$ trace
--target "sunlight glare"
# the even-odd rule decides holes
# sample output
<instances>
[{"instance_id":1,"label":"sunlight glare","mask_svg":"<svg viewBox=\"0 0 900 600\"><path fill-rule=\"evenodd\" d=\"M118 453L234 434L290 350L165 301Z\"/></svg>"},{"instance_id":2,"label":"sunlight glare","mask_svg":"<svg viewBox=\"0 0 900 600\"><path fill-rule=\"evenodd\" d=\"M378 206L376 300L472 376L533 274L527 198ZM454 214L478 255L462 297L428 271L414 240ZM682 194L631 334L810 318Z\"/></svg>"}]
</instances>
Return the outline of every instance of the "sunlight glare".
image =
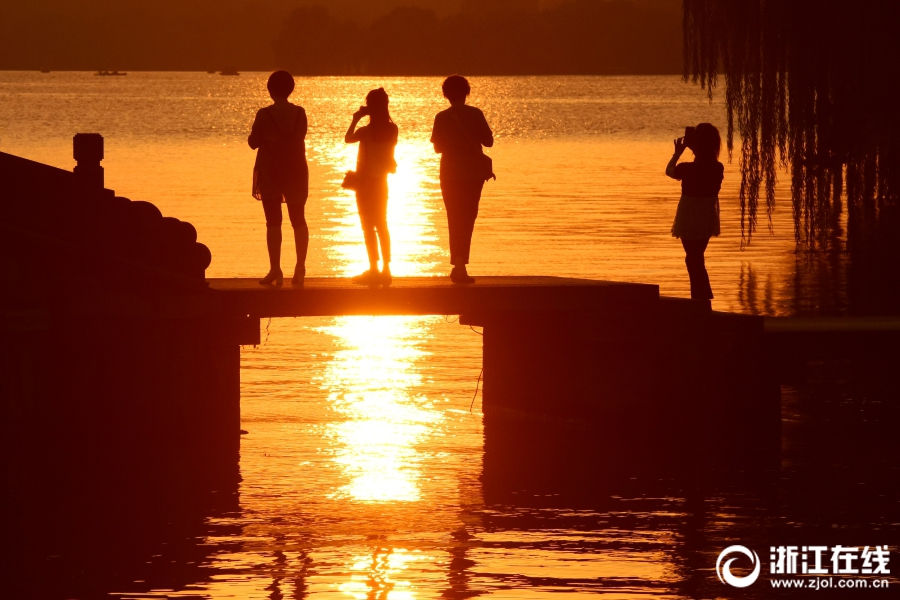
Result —
<instances>
[{"instance_id":1,"label":"sunlight glare","mask_svg":"<svg viewBox=\"0 0 900 600\"><path fill-rule=\"evenodd\" d=\"M424 334L425 324L420 317L345 317L322 329L337 338L340 348L325 372L323 384L330 389L329 398L333 409L343 416L330 426L330 434L336 440L334 462L340 467L349 483L335 492L336 497L348 497L360 501L416 501L420 499L418 482L422 457L417 449L442 416L425 397L410 397L409 391L421 382L421 375L413 369L425 354L418 345L419 337Z\"/></svg>"}]
</instances>

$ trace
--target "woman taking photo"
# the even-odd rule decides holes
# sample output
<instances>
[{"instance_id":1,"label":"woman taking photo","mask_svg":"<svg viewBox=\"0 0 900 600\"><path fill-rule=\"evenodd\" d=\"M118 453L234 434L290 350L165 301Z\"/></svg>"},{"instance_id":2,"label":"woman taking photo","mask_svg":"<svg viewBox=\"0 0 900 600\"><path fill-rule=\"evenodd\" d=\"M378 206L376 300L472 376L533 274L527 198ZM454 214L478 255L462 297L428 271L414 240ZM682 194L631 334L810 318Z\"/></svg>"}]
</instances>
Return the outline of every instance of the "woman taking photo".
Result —
<instances>
[{"instance_id":1,"label":"woman taking photo","mask_svg":"<svg viewBox=\"0 0 900 600\"><path fill-rule=\"evenodd\" d=\"M387 225L388 175L396 170L394 151L398 138L398 128L391 119L388 108L389 98L383 87L367 93L366 104L354 113L345 138L346 143L359 143L356 172L346 186L355 189L359 214L369 261L369 270L354 278L355 282L364 284L391 283L390 260L391 256L390 237ZM359 121L365 116L369 116L369 124L357 128ZM382 269L378 271L379 247L381 251Z\"/></svg>"},{"instance_id":2,"label":"woman taking photo","mask_svg":"<svg viewBox=\"0 0 900 600\"><path fill-rule=\"evenodd\" d=\"M723 178L724 167L718 160L721 145L719 131L710 123L701 123L695 127L686 127L685 136L674 140L674 153L666 168L666 175L681 182L682 192L672 230L672 236L680 238L686 255L685 260L690 280L691 298L710 309L713 296L706 268L704 254L711 237L720 234L719 205L718 196ZM692 149L694 161L677 163L686 148Z\"/></svg>"}]
</instances>

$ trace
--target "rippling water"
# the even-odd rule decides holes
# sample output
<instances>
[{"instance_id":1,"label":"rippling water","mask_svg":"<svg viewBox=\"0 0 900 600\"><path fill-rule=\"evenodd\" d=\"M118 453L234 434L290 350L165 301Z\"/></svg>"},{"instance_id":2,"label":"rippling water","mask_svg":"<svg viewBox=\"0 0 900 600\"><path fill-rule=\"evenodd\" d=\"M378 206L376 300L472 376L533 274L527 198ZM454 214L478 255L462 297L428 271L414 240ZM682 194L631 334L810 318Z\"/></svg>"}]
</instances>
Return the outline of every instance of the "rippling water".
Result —
<instances>
[{"instance_id":1,"label":"rippling water","mask_svg":"<svg viewBox=\"0 0 900 600\"><path fill-rule=\"evenodd\" d=\"M863 514L853 514L839 502L863 475L855 462L833 475L831 488L815 478L818 441L843 441L842 411L866 398L843 389L785 389L786 415L814 404L831 437L807 431L806 418L788 419L789 446L783 471L758 479L738 476L676 478L662 474L605 481L603 465L622 457L584 457L567 468L571 479L559 487L509 482L488 466L480 404L481 332L444 317L356 317L333 319L278 319L263 323L262 344L242 349L242 428L240 484L198 522L168 530L146 560L95 568L93 587L124 597L304 598L537 598L593 592L611 598L682 598L727 596L713 574L716 553L732 542L785 543L798 531L814 538L837 530L825 543L886 544L868 534L875 522L896 533L898 513L892 487L859 487L874 498ZM680 189L663 175L673 140L686 125L708 120L725 129L722 104L675 77L474 78L471 102L483 109L497 136L493 155L498 181L487 184L473 246L472 273L561 275L658 283L664 295L689 295L681 245L668 234ZM249 194L253 155L245 141L255 110L267 102L264 73L231 77L186 73L136 73L110 79L86 73L0 73L0 150L70 169L72 134L94 130L106 136L106 183L122 196L153 201L167 214L191 221L214 255L208 276L261 276L266 270L263 212ZM353 196L338 187L343 174L355 162L355 148L342 143L346 125L369 89L385 86L400 133L389 211L395 276L447 274L447 230L437 182L437 160L428 141L433 115L444 107L437 78L300 78L293 100L308 109L311 188L307 211L311 232L309 276L347 276L367 267ZM789 205L786 201L748 247L741 249L737 166L728 162L722 194L723 235L711 242L708 261L717 309L778 315L845 310L843 258L795 255ZM893 461L882 455L867 463L875 481L897 476ZM63 578L58 587L75 595L80 585ZM855 434L882 429L877 416ZM285 257L293 252L287 235Z\"/></svg>"}]
</instances>

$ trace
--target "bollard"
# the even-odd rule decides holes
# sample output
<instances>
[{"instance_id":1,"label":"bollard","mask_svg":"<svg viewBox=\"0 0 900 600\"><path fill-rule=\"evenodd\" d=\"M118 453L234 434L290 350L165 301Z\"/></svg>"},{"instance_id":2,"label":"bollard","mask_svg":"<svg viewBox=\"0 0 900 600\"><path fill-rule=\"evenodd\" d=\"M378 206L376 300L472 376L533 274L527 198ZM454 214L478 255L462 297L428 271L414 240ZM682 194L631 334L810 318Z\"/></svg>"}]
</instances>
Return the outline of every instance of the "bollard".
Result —
<instances>
[{"instance_id":1,"label":"bollard","mask_svg":"<svg viewBox=\"0 0 900 600\"><path fill-rule=\"evenodd\" d=\"M77 163L73 170L74 174L87 188L100 189L104 188L104 170L100 163L103 158L103 137L96 133L79 133L73 137L73 156Z\"/></svg>"}]
</instances>

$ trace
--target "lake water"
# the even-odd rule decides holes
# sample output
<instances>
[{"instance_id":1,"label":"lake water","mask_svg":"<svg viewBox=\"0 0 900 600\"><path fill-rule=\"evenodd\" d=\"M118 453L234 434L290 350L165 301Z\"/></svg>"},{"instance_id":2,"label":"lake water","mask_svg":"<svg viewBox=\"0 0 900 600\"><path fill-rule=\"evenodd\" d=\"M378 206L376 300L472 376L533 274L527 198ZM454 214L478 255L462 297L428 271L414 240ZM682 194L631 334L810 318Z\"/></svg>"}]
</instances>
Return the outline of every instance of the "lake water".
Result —
<instances>
[{"instance_id":1,"label":"lake water","mask_svg":"<svg viewBox=\"0 0 900 600\"><path fill-rule=\"evenodd\" d=\"M184 529L175 527L147 559L71 576L58 555L50 572L64 595L78 596L84 585L117 597L308 598L538 598L590 594L614 598L731 597L713 573L717 552L732 543L823 543L882 544L898 523L895 461L873 450L865 467L817 444L851 442L882 432L879 399L824 385L784 389L788 449L782 469L762 482L738 476L692 483L660 475L610 482L603 493L499 488L485 469L484 432L480 408L481 332L441 316L278 319L263 323L262 344L242 349L242 437L238 484L225 508ZM662 174L682 127L708 120L724 130L723 104L676 77L583 77L473 78L471 103L483 109L497 136L492 154L498 179L486 185L472 249L471 274L557 275L656 283L664 295L689 295L681 245L669 234L680 186ZM210 277L261 277L267 270L262 209L249 195L254 154L245 142L256 109L268 103L263 72L231 77L193 73L131 73L126 77L97 77L90 73L5 73L0 73L0 150L70 169L73 133L98 132L105 136L106 185L126 197L154 202L164 214L192 222L213 254ZM350 117L370 88L385 87L400 134L389 205L395 276L448 274L447 233L437 180L437 159L428 141L434 115L445 106L438 78L300 78L292 98L308 112L310 276L353 276L367 267L354 198L338 186L357 149L342 142ZM846 311L845 259L795 253L789 198L781 187L770 234L765 221L749 246L741 246L737 166L723 155L722 236L711 241L707 262L718 310L774 315ZM853 493L873 496L862 514L849 510ZM286 227L283 267L291 273L292 242ZM819 481L823 451L838 468ZM848 411L863 423L851 435L842 424ZM594 456L579 477L592 478L598 459ZM740 597L770 597L763 588ZM810 426L809 406L820 416Z\"/></svg>"}]
</instances>

